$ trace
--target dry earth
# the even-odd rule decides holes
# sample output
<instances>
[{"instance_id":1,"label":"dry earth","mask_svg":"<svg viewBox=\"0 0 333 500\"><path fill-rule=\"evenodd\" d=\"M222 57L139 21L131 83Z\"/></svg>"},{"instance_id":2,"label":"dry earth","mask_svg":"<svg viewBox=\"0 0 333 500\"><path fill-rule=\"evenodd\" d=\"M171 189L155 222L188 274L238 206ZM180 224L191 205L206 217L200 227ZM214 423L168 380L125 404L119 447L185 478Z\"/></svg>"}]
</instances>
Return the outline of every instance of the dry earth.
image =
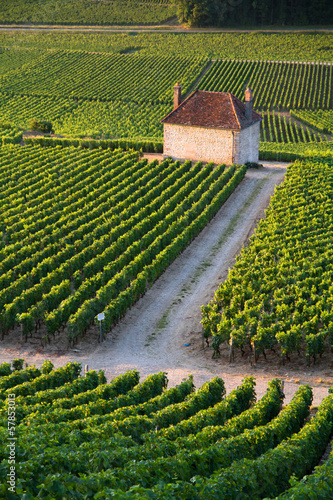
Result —
<instances>
[{"instance_id":1,"label":"dry earth","mask_svg":"<svg viewBox=\"0 0 333 500\"><path fill-rule=\"evenodd\" d=\"M169 386L174 386L190 373L194 375L194 382L197 387L217 374L224 379L228 393L239 384L245 375L255 375L258 398L266 391L268 381L276 376L285 380L286 403L290 400L300 383L310 383L314 388L314 405L318 405L328 392L328 387L333 383L331 354L324 355L321 363L307 368L303 359L296 356L285 366L280 366L278 355L271 354L265 359L260 359L256 366L251 366L247 357L237 354L234 362L229 365L227 346L223 351L220 359L212 360L212 348L202 347L201 305L209 302L220 282L226 278L237 254L253 232L258 221L265 216L265 212L276 185L282 182L287 164L264 162L262 168L248 170L244 179L210 223L127 314L123 319L108 335L102 344L98 344L98 327L91 328L86 337L73 349L67 349L65 332L45 347L41 347L40 337L32 337L27 343L19 344L19 329L11 333L0 344L0 361L9 361L18 357L23 358L30 364L41 365L44 359L51 359L55 366L61 366L70 361L78 361L92 369L104 369L108 379L130 369L138 369L143 380L147 375L160 371L168 372Z\"/></svg>"}]
</instances>

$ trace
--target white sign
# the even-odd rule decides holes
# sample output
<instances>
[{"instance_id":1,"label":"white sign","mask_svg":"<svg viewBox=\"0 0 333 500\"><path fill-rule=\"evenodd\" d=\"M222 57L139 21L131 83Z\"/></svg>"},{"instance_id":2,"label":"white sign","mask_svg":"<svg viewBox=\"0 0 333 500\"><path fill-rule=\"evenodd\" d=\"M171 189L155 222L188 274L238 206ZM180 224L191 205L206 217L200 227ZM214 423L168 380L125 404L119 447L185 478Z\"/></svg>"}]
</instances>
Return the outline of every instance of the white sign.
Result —
<instances>
[{"instance_id":1,"label":"white sign","mask_svg":"<svg viewBox=\"0 0 333 500\"><path fill-rule=\"evenodd\" d=\"M105 319L105 313L103 312L104 313L99 313L97 317L99 322L100 321L101 321Z\"/></svg>"}]
</instances>

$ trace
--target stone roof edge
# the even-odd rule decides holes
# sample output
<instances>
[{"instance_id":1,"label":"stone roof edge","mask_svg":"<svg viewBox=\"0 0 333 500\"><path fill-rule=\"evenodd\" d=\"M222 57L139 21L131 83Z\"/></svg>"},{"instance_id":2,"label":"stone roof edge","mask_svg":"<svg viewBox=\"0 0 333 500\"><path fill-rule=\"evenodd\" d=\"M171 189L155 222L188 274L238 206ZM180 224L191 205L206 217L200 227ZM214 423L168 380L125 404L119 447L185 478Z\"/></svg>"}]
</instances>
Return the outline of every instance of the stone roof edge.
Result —
<instances>
[{"instance_id":1,"label":"stone roof edge","mask_svg":"<svg viewBox=\"0 0 333 500\"><path fill-rule=\"evenodd\" d=\"M195 89L185 100L181 102L179 106L175 109L174 109L167 115L162 119L161 118L160 123L162 123L174 113L182 107L194 94L198 92L198 89Z\"/></svg>"}]
</instances>

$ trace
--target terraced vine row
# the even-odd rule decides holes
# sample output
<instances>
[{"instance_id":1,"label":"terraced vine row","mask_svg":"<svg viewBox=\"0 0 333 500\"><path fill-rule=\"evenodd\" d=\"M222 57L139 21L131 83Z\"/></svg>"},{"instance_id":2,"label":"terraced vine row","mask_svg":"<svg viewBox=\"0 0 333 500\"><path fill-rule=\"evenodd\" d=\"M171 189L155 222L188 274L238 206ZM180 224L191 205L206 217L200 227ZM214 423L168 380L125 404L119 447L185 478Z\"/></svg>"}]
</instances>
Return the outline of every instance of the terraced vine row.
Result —
<instances>
[{"instance_id":1,"label":"terraced vine row","mask_svg":"<svg viewBox=\"0 0 333 500\"><path fill-rule=\"evenodd\" d=\"M304 491L304 482L297 483L289 492L289 478L293 473L299 480L317 464L330 437L333 424L333 394L324 399L317 412L303 428L312 400L312 389L305 385L300 387L289 404L281 411L284 396L281 380L275 379L268 383L267 393L255 404L255 379L247 376L240 386L226 395L223 379L216 377L195 392L192 375L174 388L167 389L167 378L164 372L152 375L140 384L138 371L127 372L106 383L103 372L89 371L85 377L80 376L80 364L72 363L55 370L51 362L46 361L40 370L30 367L14 371L8 363L0 366L0 422L0 493L2 498L9 499L26 496L32 500L39 498L72 499L113 497L118 498L188 499L215 498L217 493L222 497L256 499L267 495L271 497L286 490L286 498L297 490ZM9 392L15 396L15 412L17 417L15 455L16 489L9 491L6 481L8 471L7 418L13 406L8 397ZM313 499L318 489L317 477L324 473L332 474L332 463L330 458L326 465L319 468L307 480ZM37 372L34 378L25 382L33 371ZM326 492L332 486L328 482Z\"/></svg>"},{"instance_id":2,"label":"terraced vine row","mask_svg":"<svg viewBox=\"0 0 333 500\"><path fill-rule=\"evenodd\" d=\"M207 223L245 175L245 167L240 168L197 164L192 167L191 162L179 163L138 161L138 152L87 151L70 148L45 149L36 147L20 149L3 147L1 151L0 165L3 207L0 223L1 234L0 255L1 276L0 309L2 336L20 322L24 336L45 324L48 335L53 335L66 323L68 339L72 341L83 335L98 313L105 311L104 327L106 332L146 290Z\"/></svg>"},{"instance_id":3,"label":"terraced vine row","mask_svg":"<svg viewBox=\"0 0 333 500\"><path fill-rule=\"evenodd\" d=\"M255 356L278 346L282 359L288 358L294 352L300 352L304 346L307 360L315 359L324 353L327 347L333 345L333 317L331 309L333 290L331 282L333 255L330 241L333 224L332 216L333 162L320 161L296 162L288 169L285 182L279 187L271 201L266 218L260 222L259 227L248 248L242 251L227 279L218 289L212 302L202 308L202 321L207 339L211 336L215 354L219 355L220 345L227 341L233 348L255 348Z\"/></svg>"}]
</instances>

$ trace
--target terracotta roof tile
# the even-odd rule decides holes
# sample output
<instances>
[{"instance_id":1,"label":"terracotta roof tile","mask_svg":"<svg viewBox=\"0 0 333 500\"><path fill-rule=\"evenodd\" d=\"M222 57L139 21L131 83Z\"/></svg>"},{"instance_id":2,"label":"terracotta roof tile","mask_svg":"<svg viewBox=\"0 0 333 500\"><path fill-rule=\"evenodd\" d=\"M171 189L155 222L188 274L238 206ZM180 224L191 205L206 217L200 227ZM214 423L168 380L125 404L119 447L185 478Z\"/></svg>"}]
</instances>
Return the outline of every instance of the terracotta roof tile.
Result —
<instances>
[{"instance_id":1,"label":"terracotta roof tile","mask_svg":"<svg viewBox=\"0 0 333 500\"><path fill-rule=\"evenodd\" d=\"M218 92L213 92L196 90L174 110L160 121L163 123L204 127L239 130L245 128L262 119L261 115L253 111L251 121L246 120L245 115L245 104L230 93Z\"/></svg>"}]
</instances>

